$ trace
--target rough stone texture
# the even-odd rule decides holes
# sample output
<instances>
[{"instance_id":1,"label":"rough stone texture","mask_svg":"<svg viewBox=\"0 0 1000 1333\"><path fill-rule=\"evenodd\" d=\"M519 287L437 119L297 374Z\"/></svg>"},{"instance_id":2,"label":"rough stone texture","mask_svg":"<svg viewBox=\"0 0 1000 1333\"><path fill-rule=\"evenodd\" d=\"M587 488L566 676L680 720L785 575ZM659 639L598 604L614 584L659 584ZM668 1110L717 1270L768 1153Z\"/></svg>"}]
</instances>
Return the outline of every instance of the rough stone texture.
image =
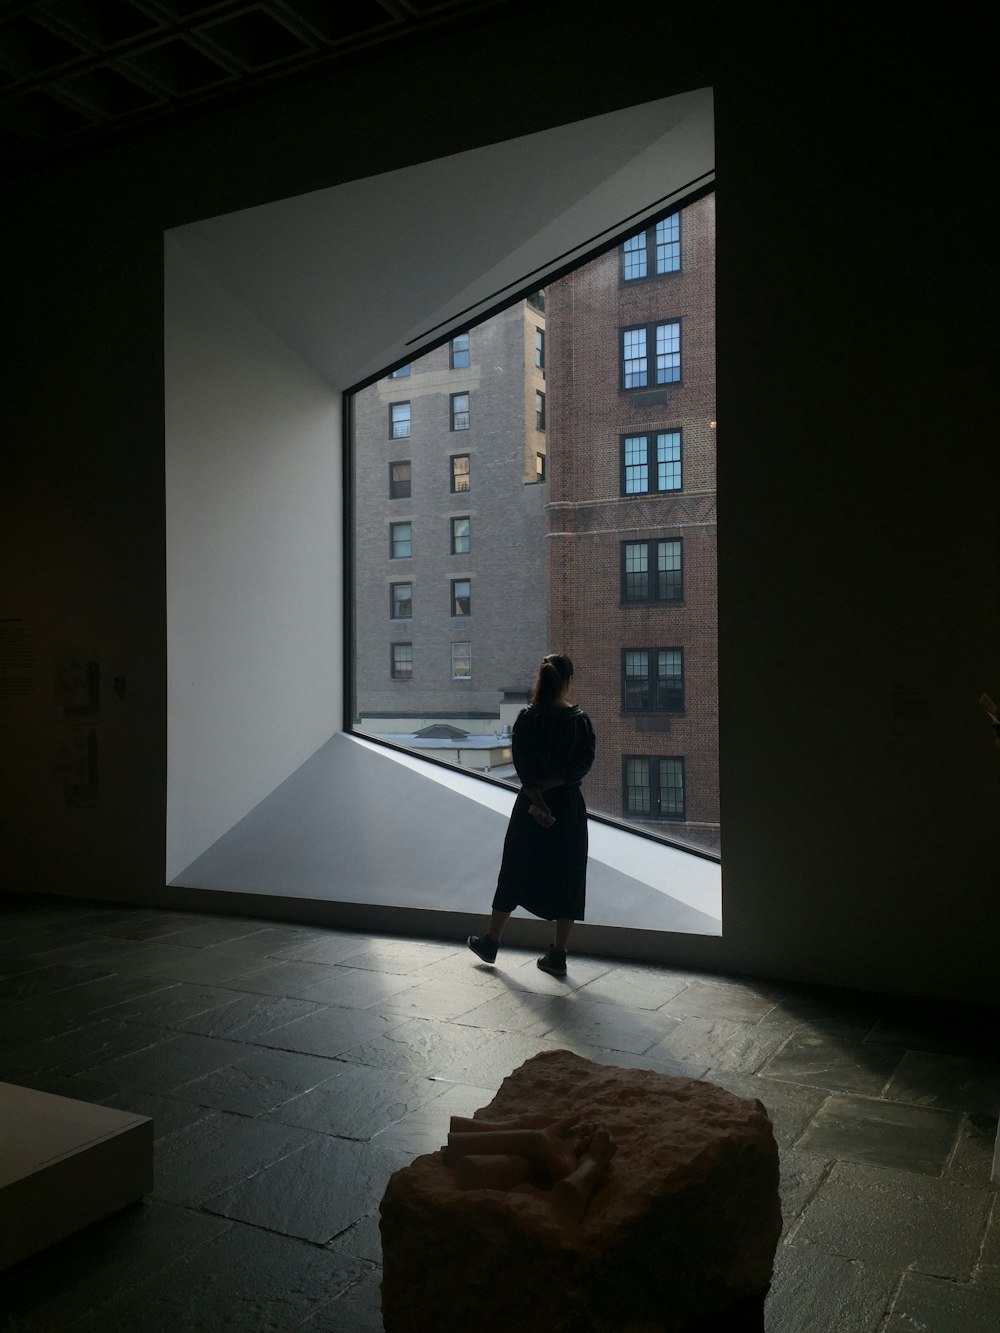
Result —
<instances>
[{"instance_id":1,"label":"rough stone texture","mask_svg":"<svg viewBox=\"0 0 1000 1333\"><path fill-rule=\"evenodd\" d=\"M475 1113L478 1119L495 1120L542 1113L605 1124L617 1145L617 1153L576 1229L560 1228L552 1215L549 1188L528 1182L508 1191L460 1190L441 1150L419 1157L391 1177L380 1207L383 1259L382 1309L386 1333L417 1333L464 1328L490 1333L572 1330L576 1333L677 1333L763 1293L768 1287L781 1228L778 1153L769 1119L760 1101L740 1098L704 1081L602 1065L558 1049L533 1056L506 1078L492 1102ZM441 1123L442 1144L449 1125Z\"/></svg>"}]
</instances>

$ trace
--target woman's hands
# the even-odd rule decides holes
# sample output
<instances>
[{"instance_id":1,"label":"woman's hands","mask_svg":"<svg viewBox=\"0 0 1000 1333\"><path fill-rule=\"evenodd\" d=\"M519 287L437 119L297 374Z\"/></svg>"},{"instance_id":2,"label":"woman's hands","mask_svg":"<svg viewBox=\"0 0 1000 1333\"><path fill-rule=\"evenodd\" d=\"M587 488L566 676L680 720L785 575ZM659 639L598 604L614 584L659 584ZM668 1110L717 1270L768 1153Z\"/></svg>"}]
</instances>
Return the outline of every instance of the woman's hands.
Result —
<instances>
[{"instance_id":1,"label":"woman's hands","mask_svg":"<svg viewBox=\"0 0 1000 1333\"><path fill-rule=\"evenodd\" d=\"M529 814L541 827L550 827L555 823L555 819L544 798L542 785L528 788L522 788L529 801Z\"/></svg>"}]
</instances>

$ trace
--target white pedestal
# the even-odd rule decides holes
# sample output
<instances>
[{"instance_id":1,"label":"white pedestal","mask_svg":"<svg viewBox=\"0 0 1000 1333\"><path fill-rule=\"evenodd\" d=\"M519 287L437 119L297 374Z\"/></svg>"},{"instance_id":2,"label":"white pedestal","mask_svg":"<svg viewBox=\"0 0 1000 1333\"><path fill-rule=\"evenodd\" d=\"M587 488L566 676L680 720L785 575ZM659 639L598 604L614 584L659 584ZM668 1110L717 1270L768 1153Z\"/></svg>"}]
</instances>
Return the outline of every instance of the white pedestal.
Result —
<instances>
[{"instance_id":1,"label":"white pedestal","mask_svg":"<svg viewBox=\"0 0 1000 1333\"><path fill-rule=\"evenodd\" d=\"M145 1196L153 1188L153 1122L151 1118L0 1082L0 1271Z\"/></svg>"}]
</instances>

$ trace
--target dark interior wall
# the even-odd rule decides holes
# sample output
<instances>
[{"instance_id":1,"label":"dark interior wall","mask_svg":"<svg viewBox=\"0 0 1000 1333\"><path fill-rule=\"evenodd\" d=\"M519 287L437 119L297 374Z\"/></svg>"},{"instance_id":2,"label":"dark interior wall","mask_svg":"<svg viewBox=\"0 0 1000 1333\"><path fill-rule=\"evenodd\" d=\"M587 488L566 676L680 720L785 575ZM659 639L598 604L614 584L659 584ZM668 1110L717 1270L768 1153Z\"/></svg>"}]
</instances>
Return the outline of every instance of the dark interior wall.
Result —
<instances>
[{"instance_id":1,"label":"dark interior wall","mask_svg":"<svg viewBox=\"0 0 1000 1333\"><path fill-rule=\"evenodd\" d=\"M507 22L484 20L470 60L469 37L450 36L138 138L10 182L3 207L6 266L2 617L25 617L36 653L34 693L0 700L4 739L2 886L14 889L152 898L163 889L165 689L163 498L162 233L167 228L701 86L715 87L718 163L720 640L725 939L715 962L738 971L994 999L1000 907L996 813L1000 762L974 704L981 688L1000 694L1000 587L990 375L993 210L981 183L990 158L986 89L974 46L950 48L940 31L879 34L850 27L776 34L756 15L752 33L635 0L625 30L610 29L607 6L549 0ZM99 802L67 808L55 769L67 725L51 687L54 664L71 648L102 663ZM106 688L115 673L127 677L124 701Z\"/></svg>"}]
</instances>

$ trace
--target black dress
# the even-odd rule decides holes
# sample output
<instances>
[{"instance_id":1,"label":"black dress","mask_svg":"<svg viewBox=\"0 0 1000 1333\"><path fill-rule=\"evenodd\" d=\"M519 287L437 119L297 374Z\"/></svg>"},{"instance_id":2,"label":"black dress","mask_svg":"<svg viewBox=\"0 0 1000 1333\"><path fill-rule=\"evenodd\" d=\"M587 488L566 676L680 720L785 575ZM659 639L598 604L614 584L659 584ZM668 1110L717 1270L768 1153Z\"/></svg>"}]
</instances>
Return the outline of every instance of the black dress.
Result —
<instances>
[{"instance_id":1,"label":"black dress","mask_svg":"<svg viewBox=\"0 0 1000 1333\"><path fill-rule=\"evenodd\" d=\"M557 707L541 710L530 707L521 711L512 730L513 764L524 787L539 786L546 778L560 777L563 783L543 793L556 822L548 828L540 826L529 813L530 799L522 793L518 796L508 825L493 909L511 912L517 905L546 920L561 918L578 920L584 917L588 843L587 812L579 784L595 760L595 734L589 717L577 707Z\"/></svg>"}]
</instances>

